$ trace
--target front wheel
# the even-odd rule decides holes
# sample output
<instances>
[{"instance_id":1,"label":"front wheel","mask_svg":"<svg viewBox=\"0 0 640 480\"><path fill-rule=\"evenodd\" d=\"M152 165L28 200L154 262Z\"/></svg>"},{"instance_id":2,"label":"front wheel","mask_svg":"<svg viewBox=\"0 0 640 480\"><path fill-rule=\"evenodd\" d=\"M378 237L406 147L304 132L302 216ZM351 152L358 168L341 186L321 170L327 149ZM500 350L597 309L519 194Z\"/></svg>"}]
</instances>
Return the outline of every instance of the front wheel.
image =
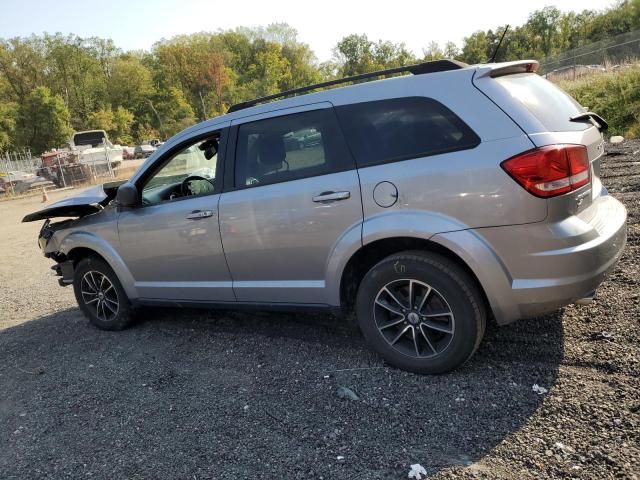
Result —
<instances>
[{"instance_id":1,"label":"front wheel","mask_svg":"<svg viewBox=\"0 0 640 480\"><path fill-rule=\"evenodd\" d=\"M356 303L356 312L361 330L369 345L393 366L417 373L443 373L454 369L465 363L474 353L483 337L486 321L486 313L480 292L468 274L455 263L445 257L429 252L403 252L386 258L377 264L367 273L359 286Z\"/></svg>"},{"instance_id":2,"label":"front wheel","mask_svg":"<svg viewBox=\"0 0 640 480\"><path fill-rule=\"evenodd\" d=\"M76 299L81 310L93 325L104 330L121 330L131 324L132 313L129 301L117 277L109 265L99 258L91 256L81 260L75 268L73 286Z\"/></svg>"}]
</instances>

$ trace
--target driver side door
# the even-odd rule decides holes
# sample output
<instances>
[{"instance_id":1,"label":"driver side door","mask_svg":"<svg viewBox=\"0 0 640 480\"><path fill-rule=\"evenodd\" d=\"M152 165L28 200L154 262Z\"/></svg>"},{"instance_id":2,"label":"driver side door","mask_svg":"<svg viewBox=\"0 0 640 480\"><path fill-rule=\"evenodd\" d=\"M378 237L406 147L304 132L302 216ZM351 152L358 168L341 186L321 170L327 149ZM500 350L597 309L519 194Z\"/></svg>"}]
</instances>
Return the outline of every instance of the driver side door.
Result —
<instances>
[{"instance_id":1,"label":"driver side door","mask_svg":"<svg viewBox=\"0 0 640 480\"><path fill-rule=\"evenodd\" d=\"M222 170L227 134L227 128L196 136L192 141L183 142L158 159L136 184L142 196L142 206L121 211L118 220L118 230L120 242L120 254L132 273L140 299L157 300L217 302L235 301L230 275L223 253L218 222L218 205L222 184ZM218 153L210 158L212 151L207 146L218 141Z\"/></svg>"}]
</instances>

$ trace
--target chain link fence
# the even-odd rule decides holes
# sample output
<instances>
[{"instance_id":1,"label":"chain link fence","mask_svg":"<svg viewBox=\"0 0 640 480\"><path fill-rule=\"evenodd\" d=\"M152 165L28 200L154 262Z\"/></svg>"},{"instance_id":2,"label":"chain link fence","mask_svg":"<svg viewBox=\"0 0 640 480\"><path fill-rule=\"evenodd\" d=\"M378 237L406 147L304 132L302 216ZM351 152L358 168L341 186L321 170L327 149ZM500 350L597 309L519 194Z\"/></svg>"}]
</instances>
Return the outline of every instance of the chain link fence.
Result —
<instances>
[{"instance_id":1,"label":"chain link fence","mask_svg":"<svg viewBox=\"0 0 640 480\"><path fill-rule=\"evenodd\" d=\"M63 150L45 153L40 156L33 156L30 150L0 152L0 197L27 195L34 192L41 192L43 188L49 190L88 185L107 182L132 172L121 168L120 162L111 162L106 151L104 159L98 158L79 160L78 155L68 150Z\"/></svg>"},{"instance_id":2,"label":"chain link fence","mask_svg":"<svg viewBox=\"0 0 640 480\"><path fill-rule=\"evenodd\" d=\"M624 68L628 65L640 62L640 29L619 35L587 45L566 51L556 56L542 60L540 64L539 73L551 80L557 80L572 79L597 72L613 71L617 69Z\"/></svg>"}]
</instances>

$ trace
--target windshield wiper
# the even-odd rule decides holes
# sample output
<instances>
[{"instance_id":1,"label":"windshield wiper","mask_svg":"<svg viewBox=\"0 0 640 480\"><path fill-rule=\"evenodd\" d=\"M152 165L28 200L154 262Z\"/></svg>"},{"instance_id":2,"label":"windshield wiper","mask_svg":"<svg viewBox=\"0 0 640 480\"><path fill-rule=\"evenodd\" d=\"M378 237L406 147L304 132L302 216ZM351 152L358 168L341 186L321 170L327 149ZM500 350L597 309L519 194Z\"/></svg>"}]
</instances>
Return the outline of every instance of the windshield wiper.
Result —
<instances>
[{"instance_id":1,"label":"windshield wiper","mask_svg":"<svg viewBox=\"0 0 640 480\"><path fill-rule=\"evenodd\" d=\"M574 116L569 119L572 122L589 122L594 124L599 130L604 131L608 130L608 123L599 115L593 112L585 112Z\"/></svg>"}]
</instances>

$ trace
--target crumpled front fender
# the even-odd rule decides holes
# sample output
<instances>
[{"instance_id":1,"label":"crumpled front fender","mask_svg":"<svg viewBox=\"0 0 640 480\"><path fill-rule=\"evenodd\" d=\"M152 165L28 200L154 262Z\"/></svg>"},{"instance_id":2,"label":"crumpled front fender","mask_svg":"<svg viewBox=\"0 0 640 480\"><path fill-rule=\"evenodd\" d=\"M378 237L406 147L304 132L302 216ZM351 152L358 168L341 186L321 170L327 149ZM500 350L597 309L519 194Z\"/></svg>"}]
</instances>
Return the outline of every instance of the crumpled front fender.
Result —
<instances>
[{"instance_id":1,"label":"crumpled front fender","mask_svg":"<svg viewBox=\"0 0 640 480\"><path fill-rule=\"evenodd\" d=\"M90 232L82 231L78 231L72 232L59 239L55 237L65 232L61 231L55 233L45 250L45 254L56 251L68 256L74 249L81 248L85 248L94 251L104 259L114 271L127 295L130 300L137 299L138 295L135 285L134 278L122 259L111 245L101 237Z\"/></svg>"}]
</instances>

